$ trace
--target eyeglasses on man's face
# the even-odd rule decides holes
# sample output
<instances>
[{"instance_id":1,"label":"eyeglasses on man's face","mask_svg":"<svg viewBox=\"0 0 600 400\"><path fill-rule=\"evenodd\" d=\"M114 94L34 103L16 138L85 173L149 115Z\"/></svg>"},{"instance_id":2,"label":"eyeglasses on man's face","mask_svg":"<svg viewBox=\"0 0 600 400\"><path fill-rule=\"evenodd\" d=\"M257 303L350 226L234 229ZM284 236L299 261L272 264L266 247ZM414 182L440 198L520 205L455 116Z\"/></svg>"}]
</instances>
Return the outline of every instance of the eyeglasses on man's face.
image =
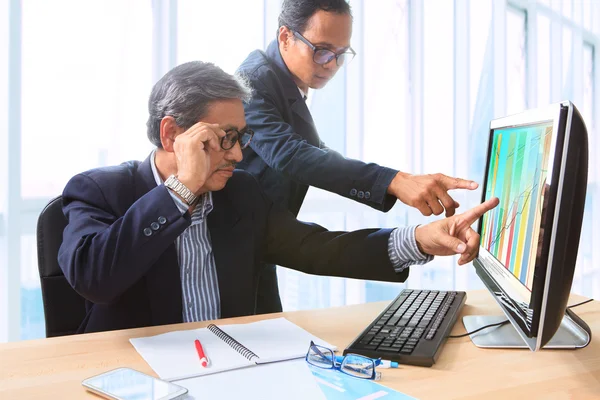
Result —
<instances>
[{"instance_id":1,"label":"eyeglasses on man's face","mask_svg":"<svg viewBox=\"0 0 600 400\"><path fill-rule=\"evenodd\" d=\"M223 150L229 150L233 148L237 142L242 150L248 147L254 134L254 133L251 129L247 128L240 132L234 128L225 130L226 135L222 137L220 141L220 145Z\"/></svg>"},{"instance_id":2,"label":"eyeglasses on man's face","mask_svg":"<svg viewBox=\"0 0 600 400\"><path fill-rule=\"evenodd\" d=\"M335 58L336 60L336 64L339 66L350 63L355 56L356 55L355 51L351 48L339 53L336 53L326 48L318 47L314 45L297 31L292 30L294 36L298 38L313 50L313 61L317 64L324 65L330 62Z\"/></svg>"},{"instance_id":3,"label":"eyeglasses on man's face","mask_svg":"<svg viewBox=\"0 0 600 400\"><path fill-rule=\"evenodd\" d=\"M234 128L230 128L225 130L225 134L220 140L220 148L226 151L232 149L236 143L239 143L242 150L248 147L254 134L252 130L246 127L241 132ZM175 120L178 126L186 127L186 131L190 127L194 125L194 123L189 122L180 118L176 116L172 116Z\"/></svg>"},{"instance_id":4,"label":"eyeglasses on man's face","mask_svg":"<svg viewBox=\"0 0 600 400\"><path fill-rule=\"evenodd\" d=\"M375 370L376 360L357 354L347 354L338 362L332 350L322 346L316 345L312 340L306 356L306 360L309 364L326 369L335 369L357 378L377 380L381 379L381 373Z\"/></svg>"}]
</instances>

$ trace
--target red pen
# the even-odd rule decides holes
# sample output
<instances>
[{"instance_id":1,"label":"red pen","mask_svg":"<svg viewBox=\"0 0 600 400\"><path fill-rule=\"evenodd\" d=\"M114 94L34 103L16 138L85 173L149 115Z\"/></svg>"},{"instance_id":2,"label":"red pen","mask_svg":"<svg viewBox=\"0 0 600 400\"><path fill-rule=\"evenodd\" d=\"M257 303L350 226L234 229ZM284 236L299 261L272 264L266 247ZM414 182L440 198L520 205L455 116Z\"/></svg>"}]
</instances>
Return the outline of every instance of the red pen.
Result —
<instances>
[{"instance_id":1,"label":"red pen","mask_svg":"<svg viewBox=\"0 0 600 400\"><path fill-rule=\"evenodd\" d=\"M207 367L209 361L205 354L202 346L199 340L197 338L195 341L195 345L202 367Z\"/></svg>"}]
</instances>

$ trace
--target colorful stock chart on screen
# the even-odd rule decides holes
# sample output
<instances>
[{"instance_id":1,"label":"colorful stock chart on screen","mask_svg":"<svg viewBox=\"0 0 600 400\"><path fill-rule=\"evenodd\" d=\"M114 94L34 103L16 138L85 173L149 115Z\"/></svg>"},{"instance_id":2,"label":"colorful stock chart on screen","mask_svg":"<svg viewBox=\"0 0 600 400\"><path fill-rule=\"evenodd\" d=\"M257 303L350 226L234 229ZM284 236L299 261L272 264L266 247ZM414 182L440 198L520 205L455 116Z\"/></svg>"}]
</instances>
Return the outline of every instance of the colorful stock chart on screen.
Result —
<instances>
[{"instance_id":1,"label":"colorful stock chart on screen","mask_svg":"<svg viewBox=\"0 0 600 400\"><path fill-rule=\"evenodd\" d=\"M552 122L527 126L494 130L490 161L487 177L486 198L499 197L500 205L484 215L482 224L481 245L497 259L522 283L531 291L539 240L543 201L547 191L547 180L552 133Z\"/></svg>"}]
</instances>

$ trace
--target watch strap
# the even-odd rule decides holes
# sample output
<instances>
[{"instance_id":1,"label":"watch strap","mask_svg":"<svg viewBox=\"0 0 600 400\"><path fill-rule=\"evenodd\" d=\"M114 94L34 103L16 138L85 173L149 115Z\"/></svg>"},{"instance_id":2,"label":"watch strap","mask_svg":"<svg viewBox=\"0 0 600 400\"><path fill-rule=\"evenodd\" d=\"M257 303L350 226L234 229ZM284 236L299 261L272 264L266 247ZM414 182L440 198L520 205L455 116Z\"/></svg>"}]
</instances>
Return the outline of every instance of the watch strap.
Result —
<instances>
[{"instance_id":1,"label":"watch strap","mask_svg":"<svg viewBox=\"0 0 600 400\"><path fill-rule=\"evenodd\" d=\"M194 204L197 200L197 196L188 188L180 181L178 179L175 175L170 175L164 183L165 187L169 188L177 194L190 206Z\"/></svg>"}]
</instances>

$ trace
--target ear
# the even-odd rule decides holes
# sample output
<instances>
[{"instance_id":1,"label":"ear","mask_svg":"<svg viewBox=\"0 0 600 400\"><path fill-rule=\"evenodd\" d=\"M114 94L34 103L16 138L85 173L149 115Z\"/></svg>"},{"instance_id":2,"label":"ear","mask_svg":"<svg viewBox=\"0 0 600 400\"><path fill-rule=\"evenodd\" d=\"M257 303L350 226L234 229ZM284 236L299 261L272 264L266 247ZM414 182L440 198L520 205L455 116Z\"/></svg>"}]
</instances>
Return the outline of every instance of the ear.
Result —
<instances>
[{"instance_id":1,"label":"ear","mask_svg":"<svg viewBox=\"0 0 600 400\"><path fill-rule=\"evenodd\" d=\"M280 51L286 51L291 44L292 39L293 40L294 36L292 32L289 28L285 26L281 26L279 29L278 34L278 40Z\"/></svg>"},{"instance_id":2,"label":"ear","mask_svg":"<svg viewBox=\"0 0 600 400\"><path fill-rule=\"evenodd\" d=\"M176 124L175 119L171 116L166 116L161 120L160 127L160 137L162 148L168 152L173 152L173 146L175 138L184 130Z\"/></svg>"}]
</instances>

